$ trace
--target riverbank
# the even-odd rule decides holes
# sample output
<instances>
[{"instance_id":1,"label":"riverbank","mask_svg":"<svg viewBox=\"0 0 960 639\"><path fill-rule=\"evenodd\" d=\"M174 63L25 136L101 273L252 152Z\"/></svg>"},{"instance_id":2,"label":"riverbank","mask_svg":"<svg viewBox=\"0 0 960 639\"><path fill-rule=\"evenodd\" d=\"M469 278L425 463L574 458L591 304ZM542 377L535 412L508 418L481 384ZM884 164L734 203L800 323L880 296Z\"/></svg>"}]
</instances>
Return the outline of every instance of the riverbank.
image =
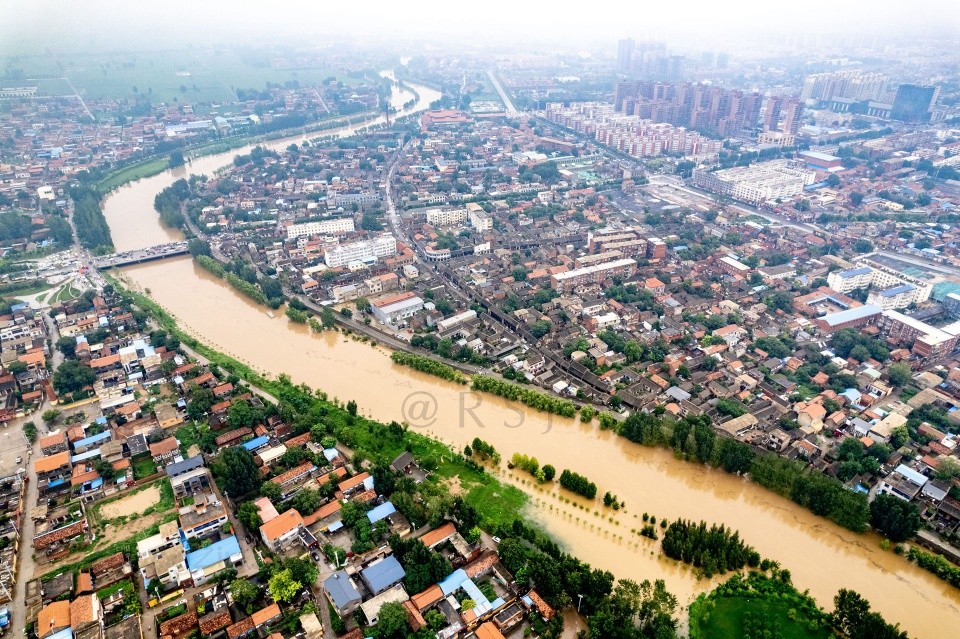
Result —
<instances>
[{"instance_id":1,"label":"riverbank","mask_svg":"<svg viewBox=\"0 0 960 639\"><path fill-rule=\"evenodd\" d=\"M864 593L887 618L897 620L918 637L940 637L945 624L960 623L960 596L955 589L880 547L880 538L872 534L854 534L742 478L705 466L686 463L667 450L641 446L591 424L543 413L393 363L384 351L336 332L312 333L307 326L290 323L281 313L274 317L184 257L119 270L116 275L138 290L151 289L151 299L166 308L181 328L258 371L287 371L295 382L322 389L332 397L355 398L362 413L385 422L402 417L415 429L460 451L477 436L493 444L506 458L519 451L590 477L603 490L613 489L629 509L615 514L613 523L591 513L596 506L559 492L554 487L525 485L502 470L499 477L532 495L526 511L551 536L582 559L622 577L653 576L665 579L670 590L688 601L711 585L697 580L691 573L653 555L651 541L627 534L642 524L639 516L645 511L664 517L722 522L743 532L762 555L791 565L794 582L825 603L844 586ZM155 194L186 173L178 168L115 192L104 204L119 250L151 246L164 236L179 238L160 225L152 207ZM209 174L232 161L232 154L199 159L190 170ZM433 413L427 418L413 419L410 409L419 401ZM936 618L920 613L933 607L939 611ZM275 149L298 140L272 142ZM425 89L420 94L429 102L431 93Z\"/></svg>"},{"instance_id":2,"label":"riverbank","mask_svg":"<svg viewBox=\"0 0 960 639\"><path fill-rule=\"evenodd\" d=\"M296 135L305 135L312 132L321 133L327 130L359 123L376 117L376 111L364 111L353 116L336 118L324 118L303 126L290 127L272 132L241 136L232 136L209 141L199 145L188 145L176 148L190 160L222 153L253 144L281 139ZM160 154L146 157L128 165L109 171L95 183L95 187L102 196L128 183L157 175L170 168L168 154Z\"/></svg>"}]
</instances>

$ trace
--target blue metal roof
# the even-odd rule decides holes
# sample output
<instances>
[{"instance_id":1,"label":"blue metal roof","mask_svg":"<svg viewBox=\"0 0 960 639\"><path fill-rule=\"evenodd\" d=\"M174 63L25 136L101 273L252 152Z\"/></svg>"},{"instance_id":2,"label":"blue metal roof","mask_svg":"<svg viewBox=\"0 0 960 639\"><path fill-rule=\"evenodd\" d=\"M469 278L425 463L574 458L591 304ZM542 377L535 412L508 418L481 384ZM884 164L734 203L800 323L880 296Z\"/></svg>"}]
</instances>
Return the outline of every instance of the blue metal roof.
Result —
<instances>
[{"instance_id":1,"label":"blue metal roof","mask_svg":"<svg viewBox=\"0 0 960 639\"><path fill-rule=\"evenodd\" d=\"M239 544L235 536L231 536L204 548L188 553L185 558L188 569L192 570L201 569L212 565L218 562L227 560L232 556L240 553L241 551Z\"/></svg>"},{"instance_id":2,"label":"blue metal roof","mask_svg":"<svg viewBox=\"0 0 960 639\"><path fill-rule=\"evenodd\" d=\"M880 296L885 297L893 297L902 293L908 292L915 289L914 285L906 284L901 285L886 289L880 292Z\"/></svg>"},{"instance_id":3,"label":"blue metal roof","mask_svg":"<svg viewBox=\"0 0 960 639\"><path fill-rule=\"evenodd\" d=\"M838 275L843 278L847 278L870 273L872 269L868 267L858 267L860 268L851 269L839 272Z\"/></svg>"},{"instance_id":4,"label":"blue metal roof","mask_svg":"<svg viewBox=\"0 0 960 639\"><path fill-rule=\"evenodd\" d=\"M382 560L369 566L361 572L361 578L374 595L379 594L405 577L405 571L398 561L393 555L389 555Z\"/></svg>"},{"instance_id":5,"label":"blue metal roof","mask_svg":"<svg viewBox=\"0 0 960 639\"><path fill-rule=\"evenodd\" d=\"M100 455L100 449L96 448L77 455L71 457L71 462L75 463L101 456Z\"/></svg>"},{"instance_id":6,"label":"blue metal roof","mask_svg":"<svg viewBox=\"0 0 960 639\"><path fill-rule=\"evenodd\" d=\"M466 573L463 569L458 569L452 573L446 578L438 584L444 596L446 596L460 588L462 584L468 577Z\"/></svg>"},{"instance_id":7,"label":"blue metal roof","mask_svg":"<svg viewBox=\"0 0 960 639\"><path fill-rule=\"evenodd\" d=\"M75 449L85 447L100 442L109 440L111 436L111 432L109 430L78 440L73 445Z\"/></svg>"},{"instance_id":8,"label":"blue metal roof","mask_svg":"<svg viewBox=\"0 0 960 639\"><path fill-rule=\"evenodd\" d=\"M249 441L241 445L248 451L252 451L263 446L267 444L269 440L268 436L260 436Z\"/></svg>"},{"instance_id":9,"label":"blue metal roof","mask_svg":"<svg viewBox=\"0 0 960 639\"><path fill-rule=\"evenodd\" d=\"M366 514L371 524L386 518L395 513L396 509L392 503L388 501L383 504L376 507L367 512Z\"/></svg>"},{"instance_id":10,"label":"blue metal roof","mask_svg":"<svg viewBox=\"0 0 960 639\"><path fill-rule=\"evenodd\" d=\"M328 577L323 583L323 587L333 600L335 607L341 610L353 603L361 601L361 596L345 571L341 570Z\"/></svg>"},{"instance_id":11,"label":"blue metal roof","mask_svg":"<svg viewBox=\"0 0 960 639\"><path fill-rule=\"evenodd\" d=\"M882 309L876 305L866 305L854 308L826 315L821 320L832 326L855 320L869 317L881 313Z\"/></svg>"}]
</instances>

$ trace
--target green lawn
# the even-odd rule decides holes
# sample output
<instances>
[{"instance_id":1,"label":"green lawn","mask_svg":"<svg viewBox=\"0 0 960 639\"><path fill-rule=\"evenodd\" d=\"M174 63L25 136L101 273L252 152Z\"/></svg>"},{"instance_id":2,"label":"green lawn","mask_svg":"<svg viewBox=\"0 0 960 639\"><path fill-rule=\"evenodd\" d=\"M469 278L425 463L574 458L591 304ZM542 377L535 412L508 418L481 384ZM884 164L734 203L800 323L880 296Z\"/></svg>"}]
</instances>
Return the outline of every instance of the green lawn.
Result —
<instances>
[{"instance_id":1,"label":"green lawn","mask_svg":"<svg viewBox=\"0 0 960 639\"><path fill-rule=\"evenodd\" d=\"M523 511L528 499L527 495L519 489L511 485L503 483L488 473L480 473L466 467L461 463L453 461L446 461L439 466L437 473L440 477L449 478L457 477L466 502L475 507L481 515L484 528L490 530L500 524L511 525L514 520L523 518Z\"/></svg>"},{"instance_id":2,"label":"green lawn","mask_svg":"<svg viewBox=\"0 0 960 639\"><path fill-rule=\"evenodd\" d=\"M157 470L157 466L149 453L144 453L131 459L134 475L134 479L137 480L153 475Z\"/></svg>"},{"instance_id":3,"label":"green lawn","mask_svg":"<svg viewBox=\"0 0 960 639\"><path fill-rule=\"evenodd\" d=\"M167 169L169 165L169 158L165 155L133 164L109 173L97 183L97 190L101 193L106 193L127 183L158 174Z\"/></svg>"},{"instance_id":4,"label":"green lawn","mask_svg":"<svg viewBox=\"0 0 960 639\"><path fill-rule=\"evenodd\" d=\"M790 619L791 607L789 603L775 598L747 597L725 597L710 601L697 601L690 607L690 639L796 639L829 639L832 635L828 630L818 627L811 630L806 619L793 608L795 620Z\"/></svg>"}]
</instances>

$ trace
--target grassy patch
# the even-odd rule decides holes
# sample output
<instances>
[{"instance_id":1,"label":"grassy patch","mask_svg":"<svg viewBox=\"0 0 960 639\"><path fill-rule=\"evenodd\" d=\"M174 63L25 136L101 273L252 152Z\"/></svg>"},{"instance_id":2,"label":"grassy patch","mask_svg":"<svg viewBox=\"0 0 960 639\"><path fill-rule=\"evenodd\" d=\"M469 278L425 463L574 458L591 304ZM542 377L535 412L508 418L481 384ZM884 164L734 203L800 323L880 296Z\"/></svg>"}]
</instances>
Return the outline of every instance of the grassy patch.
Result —
<instances>
[{"instance_id":1,"label":"grassy patch","mask_svg":"<svg viewBox=\"0 0 960 639\"><path fill-rule=\"evenodd\" d=\"M100 193L107 193L127 183L156 175L167 169L169 165L169 158L165 156L160 156L138 162L108 173L97 183L96 188Z\"/></svg>"},{"instance_id":2,"label":"grassy patch","mask_svg":"<svg viewBox=\"0 0 960 639\"><path fill-rule=\"evenodd\" d=\"M196 427L193 423L186 423L175 431L175 436L179 443L181 452L185 457L189 448L193 445L199 445L199 434Z\"/></svg>"},{"instance_id":3,"label":"grassy patch","mask_svg":"<svg viewBox=\"0 0 960 639\"><path fill-rule=\"evenodd\" d=\"M794 610L793 614L796 619L790 619L791 608L789 603L776 599L760 599L752 597L722 598L714 602L695 602L690 608L691 624L691 636L700 639L741 639L755 636L759 639L769 636L775 636L784 639L827 639L833 635L825 629L820 627L811 628L808 620L804 619ZM770 634L756 632L752 635L748 633L747 626L748 617L753 619L753 629L758 627L757 619L762 619L765 628L770 628ZM773 628L780 628L778 633Z\"/></svg>"},{"instance_id":4,"label":"grassy patch","mask_svg":"<svg viewBox=\"0 0 960 639\"><path fill-rule=\"evenodd\" d=\"M47 290L50 286L44 281L40 281L37 283L28 283L22 286L14 284L4 288L2 292L3 296L22 296L33 295Z\"/></svg>"},{"instance_id":5,"label":"grassy patch","mask_svg":"<svg viewBox=\"0 0 960 639\"><path fill-rule=\"evenodd\" d=\"M134 479L137 480L154 475L157 471L157 465L149 453L144 453L131 459L134 475Z\"/></svg>"}]
</instances>

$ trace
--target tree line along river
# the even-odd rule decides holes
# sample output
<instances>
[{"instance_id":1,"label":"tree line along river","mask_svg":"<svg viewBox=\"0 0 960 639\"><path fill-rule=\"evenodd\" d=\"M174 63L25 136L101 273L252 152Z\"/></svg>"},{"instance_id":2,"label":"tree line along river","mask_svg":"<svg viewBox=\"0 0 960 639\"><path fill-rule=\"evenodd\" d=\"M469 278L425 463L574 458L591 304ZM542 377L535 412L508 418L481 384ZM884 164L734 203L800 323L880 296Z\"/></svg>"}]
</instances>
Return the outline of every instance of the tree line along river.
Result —
<instances>
[{"instance_id":1,"label":"tree line along river","mask_svg":"<svg viewBox=\"0 0 960 639\"><path fill-rule=\"evenodd\" d=\"M579 421L548 415L392 363L385 348L351 340L338 333L311 334L307 327L290 323L281 313L273 317L185 257L123 269L120 275L127 285L144 290L175 317L182 327L207 343L273 376L282 372L342 400L355 399L363 413L381 421L401 420L460 449L477 436L494 445L506 460L515 452L536 456L541 463L577 471L623 500L627 509L614 514L597 505L585 510L559 498L557 489L539 491L509 471L501 471L500 477L531 494L530 515L574 555L621 578L662 578L684 604L714 583L695 579L692 571L660 556L657 545L629 532L642 527L641 513L672 520L680 517L724 524L740 531L741 537L761 553L791 571L797 588L808 591L828 610L839 588L850 588L863 594L888 621L898 623L914 637L932 638L957 636L960 625L960 591L881 547L878 535L852 533L750 482L702 466L677 460L667 451L643 447ZM183 239L180 233L162 226L152 204L156 193L190 173L208 174L231 163L235 155L249 152L249 147L193 160L191 164L121 187L104 199L103 208L117 252ZM441 96L436 90L418 85L419 101L403 113L419 111ZM305 139L301 135L262 144L277 150ZM395 86L391 102L399 108L413 96ZM335 131L340 136L357 132L359 125Z\"/></svg>"}]
</instances>

